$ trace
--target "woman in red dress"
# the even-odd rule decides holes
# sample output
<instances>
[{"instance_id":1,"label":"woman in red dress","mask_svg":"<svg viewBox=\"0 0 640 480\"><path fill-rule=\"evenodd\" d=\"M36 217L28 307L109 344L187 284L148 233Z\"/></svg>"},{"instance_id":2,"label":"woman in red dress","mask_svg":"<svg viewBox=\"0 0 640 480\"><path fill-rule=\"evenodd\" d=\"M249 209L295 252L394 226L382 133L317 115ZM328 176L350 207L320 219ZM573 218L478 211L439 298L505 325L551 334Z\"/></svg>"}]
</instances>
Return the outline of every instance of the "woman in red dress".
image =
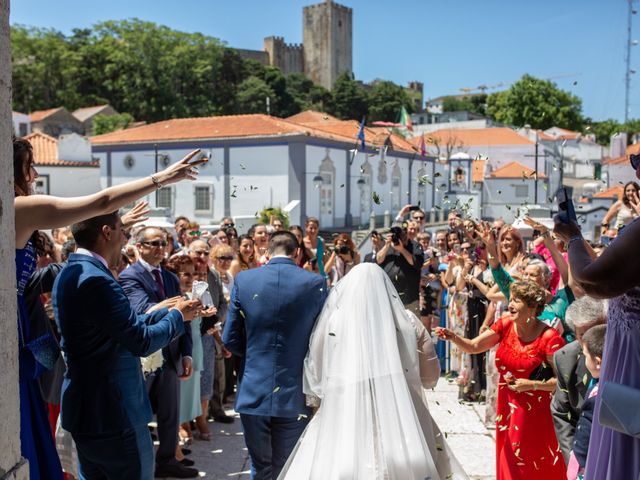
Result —
<instances>
[{"instance_id":1,"label":"woman in red dress","mask_svg":"<svg viewBox=\"0 0 640 480\"><path fill-rule=\"evenodd\" d=\"M556 388L556 381L553 369L553 355L565 342L556 330L537 320L544 306L546 296L544 290L533 282L520 281L512 284L508 315L499 320L488 330L473 339L466 339L445 328L436 328L436 336L453 342L461 349L472 354L484 352L499 343L496 355L496 365L500 373L497 403L496 434L496 476L498 480L533 479L557 480L566 478L566 470L555 433L550 408L550 400Z\"/></svg>"}]
</instances>

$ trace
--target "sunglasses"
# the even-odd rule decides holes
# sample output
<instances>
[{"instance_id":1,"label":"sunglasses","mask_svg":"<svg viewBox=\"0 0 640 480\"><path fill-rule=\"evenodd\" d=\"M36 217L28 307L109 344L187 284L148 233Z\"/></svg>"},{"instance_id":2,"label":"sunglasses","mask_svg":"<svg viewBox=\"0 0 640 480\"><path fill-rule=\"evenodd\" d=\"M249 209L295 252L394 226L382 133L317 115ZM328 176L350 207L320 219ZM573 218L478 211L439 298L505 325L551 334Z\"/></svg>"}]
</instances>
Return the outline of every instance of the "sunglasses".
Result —
<instances>
[{"instance_id":1,"label":"sunglasses","mask_svg":"<svg viewBox=\"0 0 640 480\"><path fill-rule=\"evenodd\" d=\"M216 258L221 261L231 261L235 258L232 256L220 256Z\"/></svg>"},{"instance_id":2,"label":"sunglasses","mask_svg":"<svg viewBox=\"0 0 640 480\"><path fill-rule=\"evenodd\" d=\"M201 235L201 231L190 231L188 234L191 236L199 236Z\"/></svg>"},{"instance_id":3,"label":"sunglasses","mask_svg":"<svg viewBox=\"0 0 640 480\"><path fill-rule=\"evenodd\" d=\"M157 240L159 241L149 241L141 242L142 244L156 248L161 247L165 247L167 246L167 242L163 240L161 241Z\"/></svg>"},{"instance_id":4,"label":"sunglasses","mask_svg":"<svg viewBox=\"0 0 640 480\"><path fill-rule=\"evenodd\" d=\"M195 254L199 256L208 256L210 252L207 250L203 250L201 251L194 251Z\"/></svg>"},{"instance_id":5,"label":"sunglasses","mask_svg":"<svg viewBox=\"0 0 640 480\"><path fill-rule=\"evenodd\" d=\"M640 154L631 154L629 158L630 160L631 165L635 171L636 170L640 167Z\"/></svg>"},{"instance_id":6,"label":"sunglasses","mask_svg":"<svg viewBox=\"0 0 640 480\"><path fill-rule=\"evenodd\" d=\"M236 224L232 222L230 223L226 223L222 224L222 227L234 227L235 225Z\"/></svg>"},{"instance_id":7,"label":"sunglasses","mask_svg":"<svg viewBox=\"0 0 640 480\"><path fill-rule=\"evenodd\" d=\"M424 220L425 218L425 216L414 216L413 218L416 220Z\"/></svg>"}]
</instances>

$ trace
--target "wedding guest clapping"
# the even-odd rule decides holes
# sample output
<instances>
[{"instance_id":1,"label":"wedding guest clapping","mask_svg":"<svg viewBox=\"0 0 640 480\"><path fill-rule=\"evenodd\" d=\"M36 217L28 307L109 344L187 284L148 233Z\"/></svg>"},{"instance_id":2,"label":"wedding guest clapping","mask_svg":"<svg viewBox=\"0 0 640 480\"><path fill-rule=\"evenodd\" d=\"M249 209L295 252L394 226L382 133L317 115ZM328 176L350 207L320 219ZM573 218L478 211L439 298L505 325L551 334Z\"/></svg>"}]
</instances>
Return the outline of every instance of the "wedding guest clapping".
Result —
<instances>
[{"instance_id":1,"label":"wedding guest clapping","mask_svg":"<svg viewBox=\"0 0 640 480\"><path fill-rule=\"evenodd\" d=\"M176 457L179 427L179 386L180 378L189 378L192 373L192 333L189 325L185 330L185 334L174 340L163 349L165 364L163 368L149 375L147 385L158 421L158 435L160 442L156 455L156 473L171 476L183 475L182 479L197 475L197 470L189 468L179 463ZM139 314L146 313L156 305L173 297L181 295L179 280L176 275L162 267L167 240L163 231L155 227L147 227L137 232L136 245L140 255L140 260L121 273L119 280L135 312Z\"/></svg>"}]
</instances>

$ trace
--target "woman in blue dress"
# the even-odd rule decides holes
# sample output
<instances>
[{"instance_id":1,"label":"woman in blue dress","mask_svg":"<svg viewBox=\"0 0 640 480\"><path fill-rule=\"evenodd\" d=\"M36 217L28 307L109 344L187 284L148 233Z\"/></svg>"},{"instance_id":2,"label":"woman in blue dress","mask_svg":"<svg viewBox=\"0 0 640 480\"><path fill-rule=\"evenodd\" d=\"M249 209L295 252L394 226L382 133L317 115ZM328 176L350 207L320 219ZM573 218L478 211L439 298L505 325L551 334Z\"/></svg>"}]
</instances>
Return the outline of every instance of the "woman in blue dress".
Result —
<instances>
[{"instance_id":1,"label":"woman in blue dress","mask_svg":"<svg viewBox=\"0 0 640 480\"><path fill-rule=\"evenodd\" d=\"M34 245L37 230L61 227L96 216L109 213L154 191L161 186L178 182L183 179L196 179L197 172L193 167L207 160L203 158L193 162L188 161L200 151L194 151L166 169L151 176L106 189L94 194L81 197L65 198L34 194L34 184L38 174L34 166L33 146L26 140L17 137L13 143L14 188L17 302L18 306L17 325L19 344L20 439L22 456L29 461L30 478L34 480L62 479L63 475L49 423L45 403L41 395L37 379L42 373L52 367L59 355L59 347L56 340L50 333L32 338L24 296L24 289L31 275L36 268L36 257Z\"/></svg>"}]
</instances>

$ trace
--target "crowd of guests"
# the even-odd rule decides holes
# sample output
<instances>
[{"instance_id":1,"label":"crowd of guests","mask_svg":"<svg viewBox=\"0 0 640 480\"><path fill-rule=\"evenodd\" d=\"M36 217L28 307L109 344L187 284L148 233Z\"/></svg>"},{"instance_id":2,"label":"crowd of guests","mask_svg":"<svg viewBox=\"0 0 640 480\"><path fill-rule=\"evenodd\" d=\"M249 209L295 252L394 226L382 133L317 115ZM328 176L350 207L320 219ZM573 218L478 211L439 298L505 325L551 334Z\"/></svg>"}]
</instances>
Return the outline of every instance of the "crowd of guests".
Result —
<instances>
[{"instance_id":1,"label":"crowd of guests","mask_svg":"<svg viewBox=\"0 0 640 480\"><path fill-rule=\"evenodd\" d=\"M608 260L611 239L624 231L639 214L638 185L631 181L616 211L616 229L603 224L604 243L589 244L575 231L553 231L531 219L525 219L534 234L526 239L518 229L501 220L476 222L455 211L449 212L447 228L428 231L423 210L409 204L399 212L391 229L370 232L370 251L360 252L349 233L322 238L318 219L309 216L303 225L287 225L286 218L272 217L268 225L256 223L246 232L239 232L232 217L224 217L214 231L202 229L196 221L179 215L171 229L148 224L148 205L142 201L120 218L116 210L168 183L195 178L193 153L158 174L85 197L64 199L30 194L36 176L30 144L18 138L14 143L16 206L16 256L19 308L21 423L22 451L31 463L32 478L62 478L63 467L67 475L93 478L87 472L104 468L91 455L96 447L75 422L78 413L63 413L59 422L61 397L67 398L77 365L71 367L74 348L66 318L71 317L62 286L55 287L56 277L71 277L72 264L84 255L105 266L126 297L126 314L136 319L155 314L166 330L162 333L140 333L144 348L138 349L146 390L158 426L151 433L160 442L154 457L154 475L193 479L199 473L189 456L192 441L212 441L210 422L233 423L225 408L234 395L241 360L226 349L221 336L237 273L269 263L269 234L287 229L296 236L298 247L295 257L298 267L322 276L330 290L360 262L376 263L385 271L407 309L413 311L434 336L443 374L460 386L460 400L486 403L486 426L496 429L497 478L602 478L614 476L589 476L591 426L597 424L598 379L609 350L605 345L608 291L599 290L591 276L600 255ZM624 446L640 468L638 438L629 437L635 444ZM149 432L145 421L143 430L132 433L134 445ZM599 448L619 446L624 440L610 438ZM582 250L572 259L569 246L579 243ZM628 290L620 285L611 291L619 295ZM155 343L144 338L154 335L164 340ZM639 368L633 365L617 364L618 369ZM626 277L629 289L638 283Z\"/></svg>"}]
</instances>

